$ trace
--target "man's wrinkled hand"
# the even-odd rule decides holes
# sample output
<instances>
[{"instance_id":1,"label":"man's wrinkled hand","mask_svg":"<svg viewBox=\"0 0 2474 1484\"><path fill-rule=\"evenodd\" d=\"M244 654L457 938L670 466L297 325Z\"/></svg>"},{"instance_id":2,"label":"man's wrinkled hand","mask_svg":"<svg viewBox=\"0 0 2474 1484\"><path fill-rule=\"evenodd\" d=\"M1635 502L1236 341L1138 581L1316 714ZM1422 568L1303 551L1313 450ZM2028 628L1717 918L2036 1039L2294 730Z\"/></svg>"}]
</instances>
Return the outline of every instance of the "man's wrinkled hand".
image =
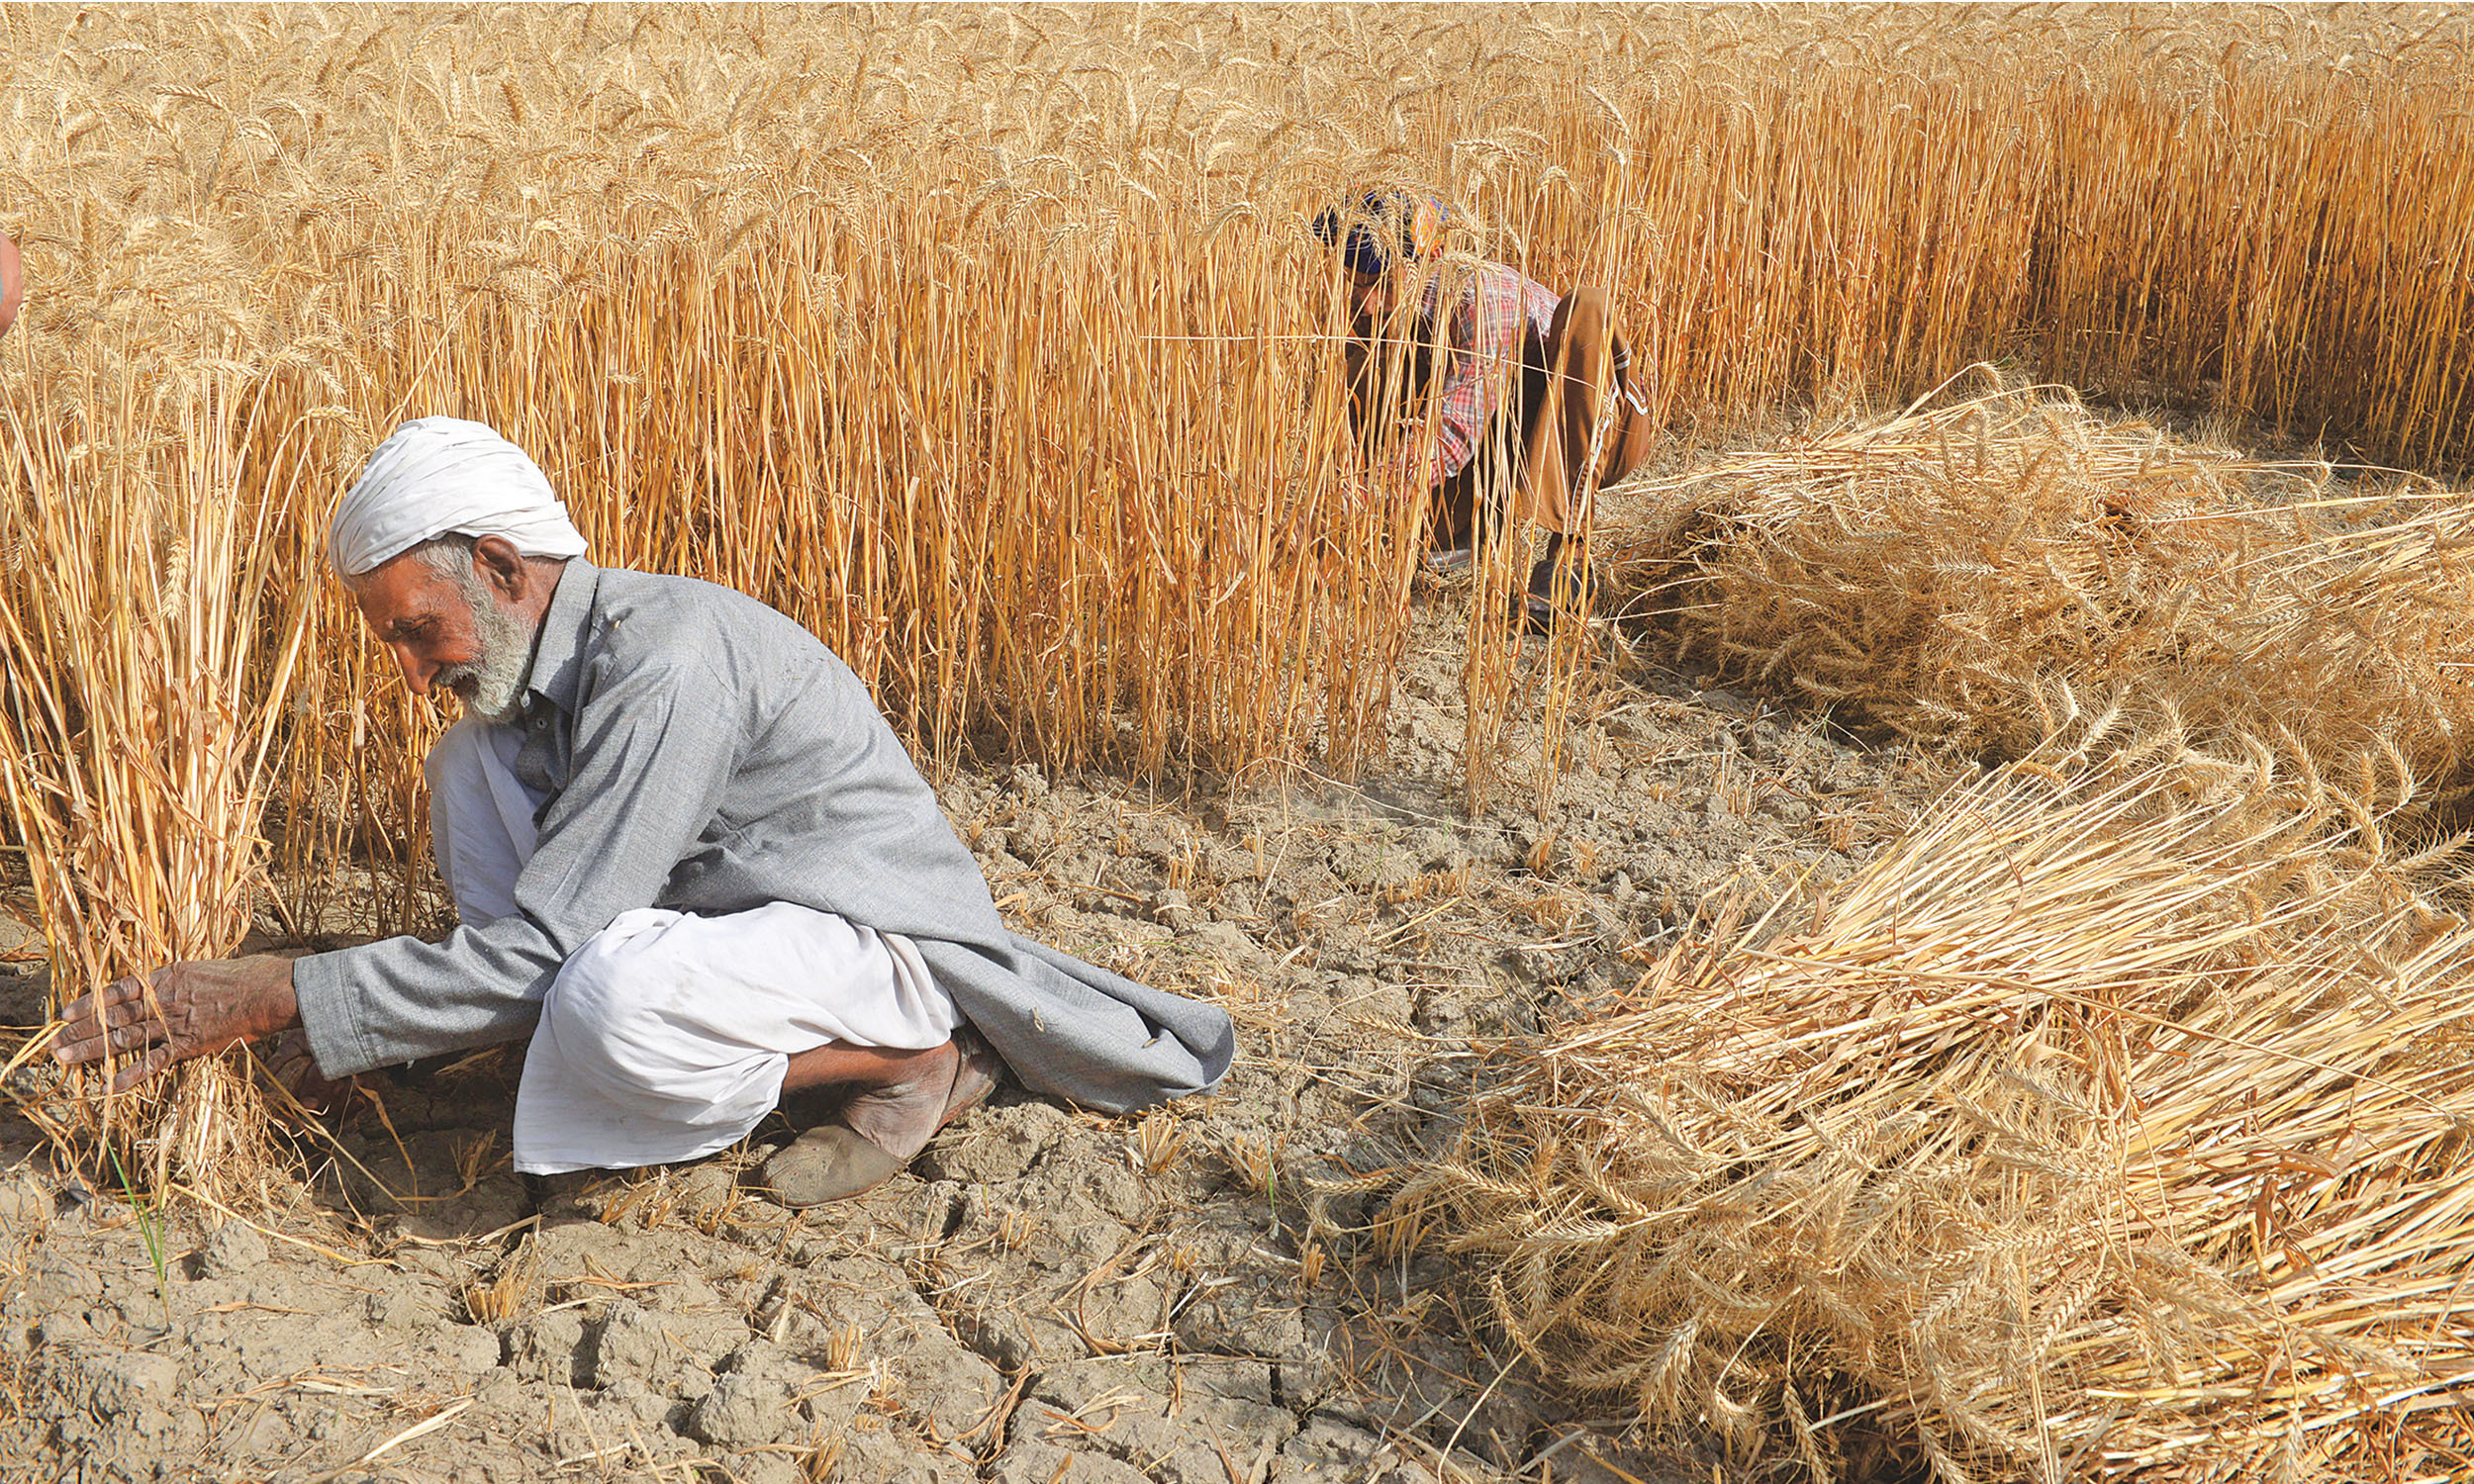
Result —
<instances>
[{"instance_id":1,"label":"man's wrinkled hand","mask_svg":"<svg viewBox=\"0 0 2474 1484\"><path fill-rule=\"evenodd\" d=\"M70 1067L101 1063L108 1053L130 1059L119 1067L109 1090L116 1093L141 1084L180 1062L214 1053L290 1028L299 1018L290 958L256 956L234 960L191 962L156 971L150 976L126 978L70 1003L63 1012L65 1027L51 1049L55 1061Z\"/></svg>"}]
</instances>

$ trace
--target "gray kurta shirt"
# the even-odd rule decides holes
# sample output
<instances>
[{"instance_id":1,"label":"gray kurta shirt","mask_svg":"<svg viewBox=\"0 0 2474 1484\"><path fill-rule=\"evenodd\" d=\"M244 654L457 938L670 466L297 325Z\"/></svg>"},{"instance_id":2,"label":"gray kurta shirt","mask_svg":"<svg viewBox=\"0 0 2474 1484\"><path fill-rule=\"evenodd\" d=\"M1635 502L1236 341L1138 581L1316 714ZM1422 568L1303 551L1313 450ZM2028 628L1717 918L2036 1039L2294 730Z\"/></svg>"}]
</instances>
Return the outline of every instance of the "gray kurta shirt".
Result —
<instances>
[{"instance_id":1,"label":"gray kurta shirt","mask_svg":"<svg viewBox=\"0 0 2474 1484\"><path fill-rule=\"evenodd\" d=\"M848 668L805 628L742 594L694 580L599 569L578 558L567 563L542 622L527 679L521 776L551 790L539 813L539 848L516 881L517 914L430 944L405 937L297 961L293 987L318 1066L330 1077L526 1035L559 966L621 912L649 905L714 916L789 900L912 939L939 982L1026 1086L1114 1113L1215 1086L1233 1059L1233 1026L1219 1009L1143 986L1005 930L981 873L866 690Z\"/></svg>"}]
</instances>

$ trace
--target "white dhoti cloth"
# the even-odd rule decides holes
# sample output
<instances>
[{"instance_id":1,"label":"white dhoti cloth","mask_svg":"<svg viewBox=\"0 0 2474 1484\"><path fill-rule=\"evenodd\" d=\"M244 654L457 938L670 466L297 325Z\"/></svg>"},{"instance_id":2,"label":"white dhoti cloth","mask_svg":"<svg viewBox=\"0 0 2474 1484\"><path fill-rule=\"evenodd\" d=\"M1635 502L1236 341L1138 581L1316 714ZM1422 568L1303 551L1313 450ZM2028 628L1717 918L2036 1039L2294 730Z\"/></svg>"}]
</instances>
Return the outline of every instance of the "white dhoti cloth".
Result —
<instances>
[{"instance_id":1,"label":"white dhoti cloth","mask_svg":"<svg viewBox=\"0 0 2474 1484\"><path fill-rule=\"evenodd\" d=\"M542 1174L681 1161L714 1154L742 1140L778 1102L789 1057L829 1043L915 1051L943 1044L964 1021L908 940L796 903L780 902L714 917L651 907L623 912L566 961L547 989L523 1071L514 1123L514 1159L519 1171ZM515 881L538 844L532 817L539 800L514 774L522 731L469 718L446 732L428 759L433 849L462 922L476 926L516 911Z\"/></svg>"}]
</instances>

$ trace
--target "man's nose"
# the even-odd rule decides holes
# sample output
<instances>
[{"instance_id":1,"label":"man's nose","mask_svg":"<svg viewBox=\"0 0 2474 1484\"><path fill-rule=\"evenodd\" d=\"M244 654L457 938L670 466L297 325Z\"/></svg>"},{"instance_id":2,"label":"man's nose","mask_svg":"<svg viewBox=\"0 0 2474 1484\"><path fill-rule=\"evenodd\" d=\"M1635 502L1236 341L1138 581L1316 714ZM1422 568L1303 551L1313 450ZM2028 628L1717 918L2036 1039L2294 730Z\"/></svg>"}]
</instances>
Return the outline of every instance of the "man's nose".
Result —
<instances>
[{"instance_id":1,"label":"man's nose","mask_svg":"<svg viewBox=\"0 0 2474 1484\"><path fill-rule=\"evenodd\" d=\"M391 643L387 647L404 674L408 687L415 695L425 695L438 667L417 656L407 644Z\"/></svg>"}]
</instances>

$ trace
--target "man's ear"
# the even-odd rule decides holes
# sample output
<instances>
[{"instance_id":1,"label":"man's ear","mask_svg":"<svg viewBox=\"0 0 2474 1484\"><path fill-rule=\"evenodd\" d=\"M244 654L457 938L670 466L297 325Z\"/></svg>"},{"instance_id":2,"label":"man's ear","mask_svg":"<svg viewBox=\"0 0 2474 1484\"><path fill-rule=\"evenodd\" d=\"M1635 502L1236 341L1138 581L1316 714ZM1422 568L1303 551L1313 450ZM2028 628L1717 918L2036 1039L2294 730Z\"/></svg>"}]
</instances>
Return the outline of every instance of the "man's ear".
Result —
<instances>
[{"instance_id":1,"label":"man's ear","mask_svg":"<svg viewBox=\"0 0 2474 1484\"><path fill-rule=\"evenodd\" d=\"M509 602L519 602L525 596L527 584L526 562L513 541L503 535L482 536L474 546L473 554L476 573L490 590Z\"/></svg>"}]
</instances>

